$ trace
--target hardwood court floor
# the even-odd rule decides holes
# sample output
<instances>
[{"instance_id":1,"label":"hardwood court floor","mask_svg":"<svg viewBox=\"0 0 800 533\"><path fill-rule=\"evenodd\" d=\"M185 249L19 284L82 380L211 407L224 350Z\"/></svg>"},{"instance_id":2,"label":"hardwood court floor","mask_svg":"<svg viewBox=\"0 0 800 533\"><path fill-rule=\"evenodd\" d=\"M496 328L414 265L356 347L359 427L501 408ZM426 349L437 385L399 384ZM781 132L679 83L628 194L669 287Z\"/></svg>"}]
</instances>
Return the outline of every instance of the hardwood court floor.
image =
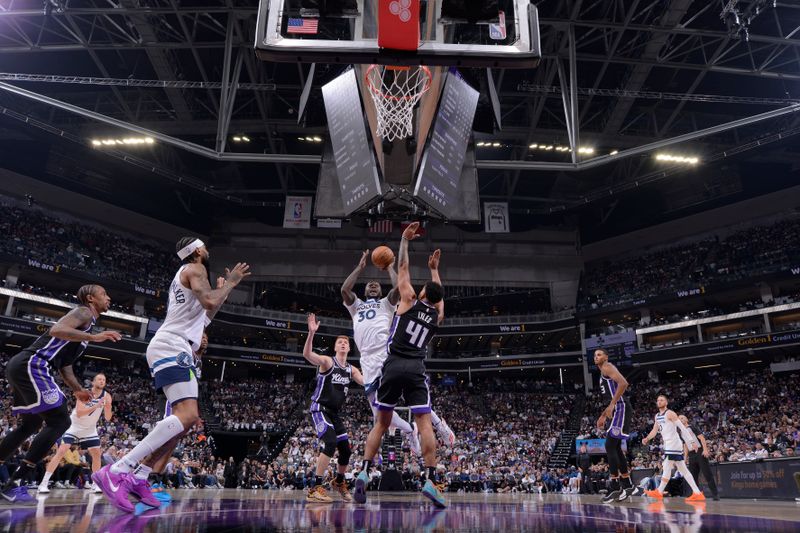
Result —
<instances>
[{"instance_id":1,"label":"hardwood court floor","mask_svg":"<svg viewBox=\"0 0 800 533\"><path fill-rule=\"evenodd\" d=\"M599 496L506 494L447 494L450 506L438 511L421 495L410 493L371 493L365 506L337 501L331 504L306 503L302 491L283 492L230 489L172 490L173 501L156 510L139 509L135 514L123 513L112 506L101 496L77 489L53 489L50 494L41 496L36 507L23 508L0 504L0 531L49 533L62 532L159 532L342 531L567 531L582 532L605 531L645 532L756 531L800 532L800 505L793 501L727 500L690 505L679 499L669 499L657 504L640 497L621 504L603 505Z\"/></svg>"}]
</instances>

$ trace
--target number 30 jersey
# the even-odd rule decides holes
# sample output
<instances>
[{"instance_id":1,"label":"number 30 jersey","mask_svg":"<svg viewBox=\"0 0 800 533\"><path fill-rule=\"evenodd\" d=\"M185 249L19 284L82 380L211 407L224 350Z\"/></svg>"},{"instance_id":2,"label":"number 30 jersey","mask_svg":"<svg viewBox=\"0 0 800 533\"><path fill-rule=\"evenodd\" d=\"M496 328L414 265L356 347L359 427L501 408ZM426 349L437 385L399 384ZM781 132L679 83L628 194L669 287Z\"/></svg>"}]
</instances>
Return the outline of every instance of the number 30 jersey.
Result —
<instances>
[{"instance_id":1,"label":"number 30 jersey","mask_svg":"<svg viewBox=\"0 0 800 533\"><path fill-rule=\"evenodd\" d=\"M388 298L362 300L357 297L352 305L345 305L353 318L353 325L354 339L360 353L360 362L365 384L375 381L380 375L382 366L387 357L387 351L386 347L390 326L395 310L395 306L389 302Z\"/></svg>"},{"instance_id":2,"label":"number 30 jersey","mask_svg":"<svg viewBox=\"0 0 800 533\"><path fill-rule=\"evenodd\" d=\"M403 314L395 316L389 335L387 346L389 354L407 358L425 359L427 352L427 346L438 330L438 312L435 307L418 299L411 308Z\"/></svg>"}]
</instances>

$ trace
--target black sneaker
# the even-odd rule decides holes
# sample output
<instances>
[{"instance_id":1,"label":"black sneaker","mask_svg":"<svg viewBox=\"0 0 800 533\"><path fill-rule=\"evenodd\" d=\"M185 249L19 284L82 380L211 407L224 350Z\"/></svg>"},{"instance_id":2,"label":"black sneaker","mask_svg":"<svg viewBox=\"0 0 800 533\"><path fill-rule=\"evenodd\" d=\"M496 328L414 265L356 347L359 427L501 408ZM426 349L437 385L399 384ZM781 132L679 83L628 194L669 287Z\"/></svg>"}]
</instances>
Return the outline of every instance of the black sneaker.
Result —
<instances>
[{"instance_id":1,"label":"black sneaker","mask_svg":"<svg viewBox=\"0 0 800 533\"><path fill-rule=\"evenodd\" d=\"M623 501L629 498L634 495L636 491L636 487L628 487L630 488L625 488L621 490L621 493L617 501Z\"/></svg>"},{"instance_id":2,"label":"black sneaker","mask_svg":"<svg viewBox=\"0 0 800 533\"><path fill-rule=\"evenodd\" d=\"M609 493L604 496L602 500L603 503L611 503L619 500L620 495L622 491L618 490Z\"/></svg>"},{"instance_id":3,"label":"black sneaker","mask_svg":"<svg viewBox=\"0 0 800 533\"><path fill-rule=\"evenodd\" d=\"M640 496L644 495L644 490L642 487L636 486L638 487L634 487L633 491L631 494L631 496Z\"/></svg>"}]
</instances>

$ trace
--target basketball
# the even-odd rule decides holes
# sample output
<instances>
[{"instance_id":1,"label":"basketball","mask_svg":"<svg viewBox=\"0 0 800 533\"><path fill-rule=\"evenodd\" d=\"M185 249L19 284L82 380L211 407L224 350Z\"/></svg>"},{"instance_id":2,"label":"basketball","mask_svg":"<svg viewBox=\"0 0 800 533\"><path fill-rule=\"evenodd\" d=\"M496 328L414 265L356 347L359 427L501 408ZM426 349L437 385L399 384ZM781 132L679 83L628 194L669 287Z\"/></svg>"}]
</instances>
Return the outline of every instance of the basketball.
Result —
<instances>
[{"instance_id":1,"label":"basketball","mask_svg":"<svg viewBox=\"0 0 800 533\"><path fill-rule=\"evenodd\" d=\"M392 250L387 246L379 246L372 251L371 258L372 262L378 269L385 270L393 263L395 256Z\"/></svg>"}]
</instances>

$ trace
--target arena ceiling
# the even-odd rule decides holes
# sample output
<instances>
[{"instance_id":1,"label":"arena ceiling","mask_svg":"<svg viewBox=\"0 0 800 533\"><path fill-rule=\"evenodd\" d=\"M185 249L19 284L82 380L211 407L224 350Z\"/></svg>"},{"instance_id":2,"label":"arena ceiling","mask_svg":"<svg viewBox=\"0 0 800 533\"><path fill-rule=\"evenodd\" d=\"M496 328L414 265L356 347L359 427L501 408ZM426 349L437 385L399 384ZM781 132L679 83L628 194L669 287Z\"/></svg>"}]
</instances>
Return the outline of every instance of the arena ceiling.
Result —
<instances>
[{"instance_id":1,"label":"arena ceiling","mask_svg":"<svg viewBox=\"0 0 800 533\"><path fill-rule=\"evenodd\" d=\"M798 175L800 111L800 4L786 0L539 0L543 62L536 70L495 70L493 74L501 102L502 130L476 134L476 139L501 145L478 148L481 198L510 201L513 212L528 214L532 223L577 223L588 240L796 184ZM318 65L308 116L298 125L297 108L309 65L263 63L253 53L257 0L44 0L0 0L0 99L0 152L3 166L52 182L68 182L70 187L163 218L180 218L181 212L164 206L190 203L229 212L263 213L289 195L315 192L320 145L297 138L325 135L319 87L343 69L336 65ZM239 154L215 161L167 144L112 150L91 148L91 138L130 136L127 132L53 106L39 98L9 93L10 85L221 152ZM629 153L630 149L744 119L743 125L665 147L660 151L700 158L697 167L656 162L653 150ZM574 116L579 145L596 150L582 159L597 164L577 168L568 152L533 150L531 144L569 145L562 93L578 102ZM750 123L750 117L766 113L781 115ZM573 84L568 78L572 64L577 75ZM250 142L233 142L233 136L246 136ZM243 153L259 154L249 163Z\"/></svg>"}]
</instances>

